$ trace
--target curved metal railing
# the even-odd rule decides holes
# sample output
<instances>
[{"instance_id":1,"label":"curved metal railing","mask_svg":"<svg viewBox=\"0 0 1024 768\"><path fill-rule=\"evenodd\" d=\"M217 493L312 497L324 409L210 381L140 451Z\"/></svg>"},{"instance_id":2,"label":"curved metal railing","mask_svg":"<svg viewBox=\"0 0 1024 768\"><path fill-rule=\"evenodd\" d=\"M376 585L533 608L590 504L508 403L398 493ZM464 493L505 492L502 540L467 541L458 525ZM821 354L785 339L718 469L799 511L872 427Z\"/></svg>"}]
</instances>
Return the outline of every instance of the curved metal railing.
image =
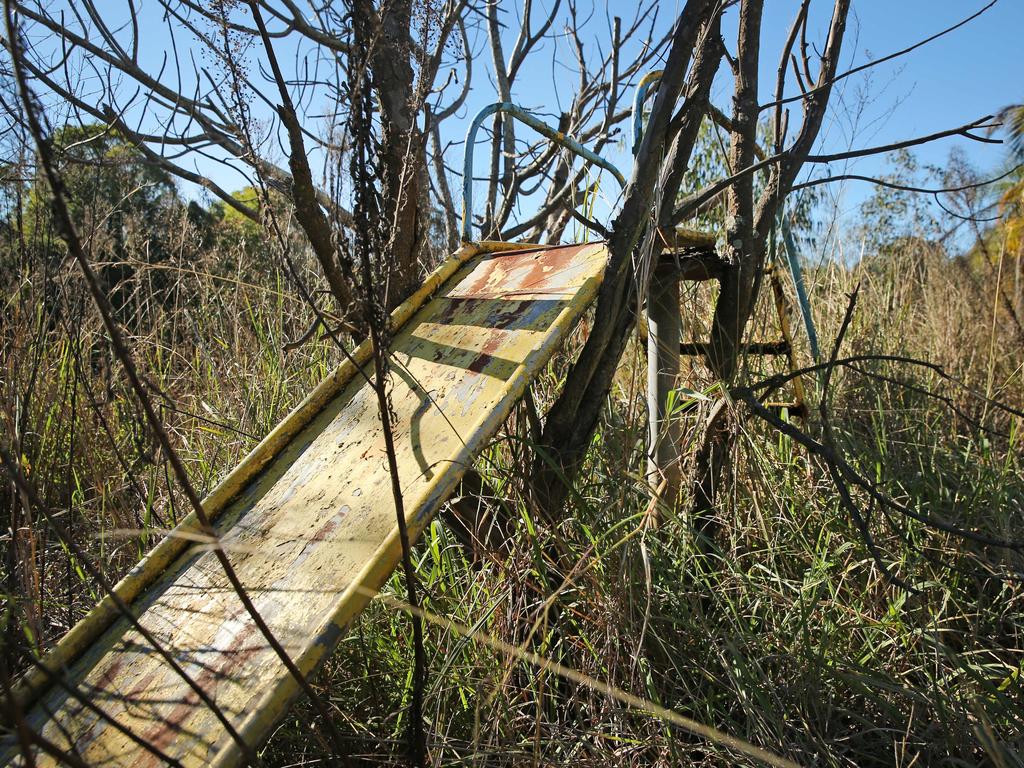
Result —
<instances>
[{"instance_id":1,"label":"curved metal railing","mask_svg":"<svg viewBox=\"0 0 1024 768\"><path fill-rule=\"evenodd\" d=\"M632 153L634 157L638 153L643 133L643 108L648 96L651 86L659 81L663 74L663 70L654 70L645 74L638 83L635 90L631 116L633 140Z\"/></svg>"},{"instance_id":2,"label":"curved metal railing","mask_svg":"<svg viewBox=\"0 0 1024 768\"><path fill-rule=\"evenodd\" d=\"M626 184L625 178L616 166L570 137L548 125L520 106L509 102L495 102L481 109L474 118L467 133L464 165L461 240L466 243L472 241L473 181L473 157L476 134L485 119L499 112L505 113L524 123L552 141L611 173L623 188Z\"/></svg>"}]
</instances>

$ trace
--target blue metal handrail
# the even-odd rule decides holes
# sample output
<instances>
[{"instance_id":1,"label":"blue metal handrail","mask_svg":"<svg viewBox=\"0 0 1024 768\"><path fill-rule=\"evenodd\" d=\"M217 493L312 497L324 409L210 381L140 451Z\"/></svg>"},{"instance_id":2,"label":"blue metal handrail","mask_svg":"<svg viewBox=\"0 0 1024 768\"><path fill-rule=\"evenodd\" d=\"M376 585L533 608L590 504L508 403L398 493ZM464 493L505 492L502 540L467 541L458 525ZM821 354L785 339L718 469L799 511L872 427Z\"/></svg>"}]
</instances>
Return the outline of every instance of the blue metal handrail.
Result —
<instances>
[{"instance_id":1,"label":"blue metal handrail","mask_svg":"<svg viewBox=\"0 0 1024 768\"><path fill-rule=\"evenodd\" d=\"M806 287L802 272L798 250L784 216L780 216L779 221L785 251L789 268L794 284L800 312L808 338L809 345L813 360L816 364L820 362L819 343L816 328Z\"/></svg>"},{"instance_id":2,"label":"blue metal handrail","mask_svg":"<svg viewBox=\"0 0 1024 768\"><path fill-rule=\"evenodd\" d=\"M648 96L650 88L662 78L663 70L654 70L645 74L639 81L635 90L631 116L633 141L632 152L634 158L638 153L643 133L643 108Z\"/></svg>"},{"instance_id":3,"label":"blue metal handrail","mask_svg":"<svg viewBox=\"0 0 1024 768\"><path fill-rule=\"evenodd\" d=\"M486 118L499 112L503 112L521 121L552 141L593 163L609 171L623 188L626 184L625 178L615 165L573 139L544 123L522 107L509 102L495 102L481 109L474 118L467 133L464 166L462 223L461 236L463 242L472 241L472 216L473 204L472 189L473 175L472 171L474 146L476 133Z\"/></svg>"}]
</instances>

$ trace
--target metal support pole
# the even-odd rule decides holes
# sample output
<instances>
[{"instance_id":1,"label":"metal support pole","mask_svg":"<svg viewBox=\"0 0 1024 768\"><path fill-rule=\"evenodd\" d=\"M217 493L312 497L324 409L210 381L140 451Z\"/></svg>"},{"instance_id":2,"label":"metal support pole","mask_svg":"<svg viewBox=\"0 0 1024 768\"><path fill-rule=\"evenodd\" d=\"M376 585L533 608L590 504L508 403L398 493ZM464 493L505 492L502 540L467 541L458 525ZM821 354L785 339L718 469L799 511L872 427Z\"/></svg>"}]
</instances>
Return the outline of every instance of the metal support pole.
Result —
<instances>
[{"instance_id":1,"label":"metal support pole","mask_svg":"<svg viewBox=\"0 0 1024 768\"><path fill-rule=\"evenodd\" d=\"M652 271L652 279L647 298L648 344L648 461L647 478L650 485L659 491L660 499L672 508L678 501L682 480L680 454L682 435L678 418L672 418L669 412L670 396L676 386L680 370L681 313L680 308L680 283L678 271L672 266ZM659 520L656 504L650 521L656 524Z\"/></svg>"},{"instance_id":2,"label":"metal support pole","mask_svg":"<svg viewBox=\"0 0 1024 768\"><path fill-rule=\"evenodd\" d=\"M655 489L660 501L674 507L678 501L681 485L681 431L678 419L673 419L669 411L670 400L679 376L682 327L680 304L680 275L674 264L651 270L651 280L647 294L648 356L648 453L647 481ZM647 73L639 82L634 95L632 119L633 155L637 155L643 136L643 109L648 97L662 76L661 70ZM656 525L660 520L657 503L652 503L649 522Z\"/></svg>"},{"instance_id":3,"label":"metal support pole","mask_svg":"<svg viewBox=\"0 0 1024 768\"><path fill-rule=\"evenodd\" d=\"M682 479L681 466L681 429L678 419L672 418L669 409L671 394L675 390L680 370L680 350L682 331L679 270L672 264L651 270L651 279L647 295L648 353L648 455L647 479L658 497L650 507L649 524L657 525L661 518L656 500L674 507L678 502ZM652 89L661 80L661 70L647 73L638 84L634 97L632 120L633 154L638 153L643 135L643 107Z\"/></svg>"},{"instance_id":4,"label":"metal support pole","mask_svg":"<svg viewBox=\"0 0 1024 768\"><path fill-rule=\"evenodd\" d=\"M800 312L808 338L813 361L817 363L821 362L816 329L802 272L798 251L789 228L783 216L779 219L784 249L796 292Z\"/></svg>"}]
</instances>

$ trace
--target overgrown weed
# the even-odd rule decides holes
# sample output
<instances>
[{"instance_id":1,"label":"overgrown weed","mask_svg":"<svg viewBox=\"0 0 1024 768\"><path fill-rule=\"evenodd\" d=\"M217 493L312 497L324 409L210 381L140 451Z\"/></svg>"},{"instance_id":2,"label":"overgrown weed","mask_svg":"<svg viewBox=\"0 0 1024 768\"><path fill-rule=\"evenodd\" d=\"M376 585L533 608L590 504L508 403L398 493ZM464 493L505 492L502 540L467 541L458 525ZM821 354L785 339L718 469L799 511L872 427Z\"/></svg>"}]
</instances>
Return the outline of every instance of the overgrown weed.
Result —
<instances>
[{"instance_id":1,"label":"overgrown weed","mask_svg":"<svg viewBox=\"0 0 1024 768\"><path fill-rule=\"evenodd\" d=\"M426 609L808 765L1021 765L1024 732L1022 591L1018 582L991 574L1022 572L1021 553L989 551L907 521L876 520L876 540L887 561L921 593L911 594L886 581L820 468L792 441L741 415L739 445L719 512L723 530L711 557L695 546L685 515L669 511L661 528L645 530L643 359L640 344L630 346L581 480L558 522L537 517L525 482L534 443L527 405L520 405L476 467L488 490L480 502L508 533L507 551L472 555L441 517L432 522L415 553ZM4 281L2 416L33 482L112 577L120 575L183 513L164 466L107 350L105 338L72 271L28 259ZM167 424L199 487L208 490L338 359L328 342L283 353L284 342L301 334L312 318L271 263L254 269L244 243L209 251L183 220L181 243L161 262L132 261L124 319ZM735 754L624 707L599 691L567 681L442 627L427 633L430 674L426 700L433 760L444 765L744 765ZM848 459L893 497L972 529L1019 539L1024 528L1024 474L1020 418L995 410L927 370L880 361L836 375L833 415ZM985 286L984 265L963 264L912 241L885 258L866 258L853 268L830 264L813 273L814 302L824 340L834 337L853 286L862 285L861 301L845 346L850 353L897 354L935 362L976 392L1024 406L1023 346ZM408 625L390 605L374 602L317 678L355 752L372 764L399 760L412 660ZM11 567L5 584L6 652L14 667L61 636L99 596L66 551L30 521L18 520L3 542ZM325 757L308 734L313 717L299 702L263 751L268 765L315 765ZM696 444L709 377L695 360L686 371L686 442ZM539 412L552 400L587 321L532 389ZM688 327L699 339L709 298L701 286L687 298ZM397 574L384 591L398 598L406 593ZM774 324L757 322L754 332L773 339ZM15 509L9 484L3 485L3 506ZM750 359L768 375L778 362Z\"/></svg>"}]
</instances>

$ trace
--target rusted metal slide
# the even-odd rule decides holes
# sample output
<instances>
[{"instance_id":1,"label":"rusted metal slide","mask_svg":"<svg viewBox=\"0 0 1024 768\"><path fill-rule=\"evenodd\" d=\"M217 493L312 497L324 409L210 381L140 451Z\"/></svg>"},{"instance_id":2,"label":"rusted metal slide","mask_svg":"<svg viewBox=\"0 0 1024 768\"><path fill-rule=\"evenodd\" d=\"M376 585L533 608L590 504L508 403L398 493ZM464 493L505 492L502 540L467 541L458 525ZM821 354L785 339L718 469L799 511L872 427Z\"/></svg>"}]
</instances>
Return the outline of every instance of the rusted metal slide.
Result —
<instances>
[{"instance_id":1,"label":"rusted metal slide","mask_svg":"<svg viewBox=\"0 0 1024 768\"><path fill-rule=\"evenodd\" d=\"M262 616L300 669L308 675L331 653L349 625L399 563L400 546L376 400L358 365L372 375L369 346L363 346L305 399L204 501L234 568ZM544 248L489 244L464 246L394 313L391 349L396 445L410 533L418 536L596 295L607 257L602 244ZM121 615L107 597L42 661L48 672L35 668L16 691L28 724L60 748L74 752L88 765L144 767L162 762L124 733L128 731L185 765L234 765L241 759L240 749L214 714ZM295 696L298 688L243 608L191 518L169 535L116 589L143 624L208 693L248 745L259 745ZM0 763L20 762L17 738L9 732L0 745ZM81 701L87 699L118 724L106 720ZM47 755L38 753L36 765L53 764Z\"/></svg>"}]
</instances>

